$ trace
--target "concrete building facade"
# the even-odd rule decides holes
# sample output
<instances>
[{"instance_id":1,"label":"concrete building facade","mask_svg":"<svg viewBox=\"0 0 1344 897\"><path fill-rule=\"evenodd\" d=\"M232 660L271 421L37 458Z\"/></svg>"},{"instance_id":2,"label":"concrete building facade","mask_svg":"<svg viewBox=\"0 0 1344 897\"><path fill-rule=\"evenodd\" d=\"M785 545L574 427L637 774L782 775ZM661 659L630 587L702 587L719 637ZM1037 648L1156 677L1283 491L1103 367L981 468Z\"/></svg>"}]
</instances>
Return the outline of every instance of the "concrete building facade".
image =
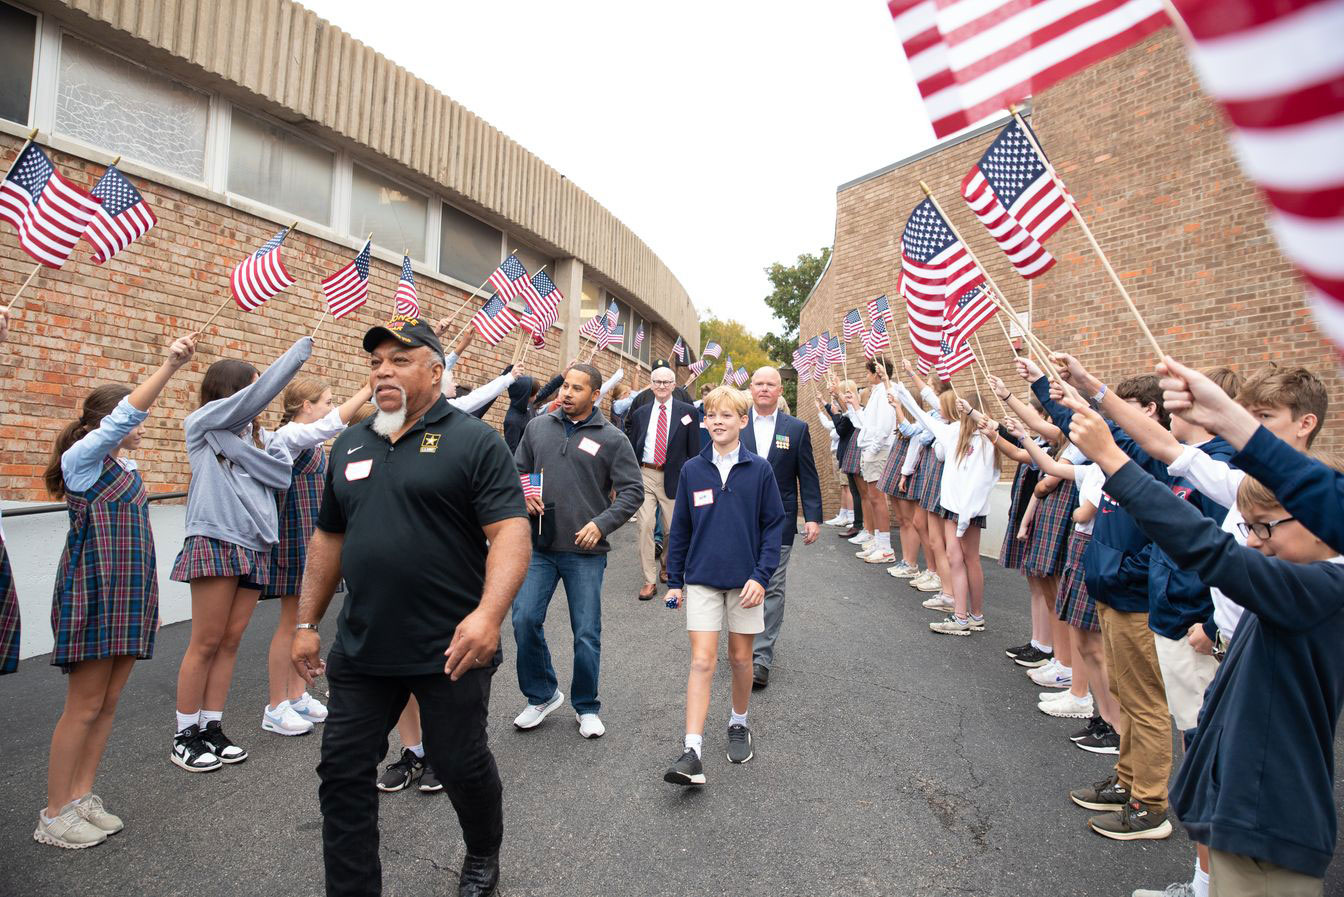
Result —
<instances>
[{"instance_id":1,"label":"concrete building facade","mask_svg":"<svg viewBox=\"0 0 1344 897\"><path fill-rule=\"evenodd\" d=\"M1300 283L1267 230L1263 199L1241 173L1227 145L1221 114L1202 94L1177 36L1169 29L1033 98L1030 123L1164 350L1199 367L1228 365L1248 374L1268 363L1308 367L1322 376L1334 398L1343 395L1336 356L1311 319ZM1067 225L1047 243L1057 265L1029 284L1018 275L959 194L960 182L1007 121L1003 119L839 186L833 255L800 316L803 336L838 327L843 313L884 292L893 299L897 341L910 359L904 301L896 301L902 231L908 214L923 197L918 181L925 180L958 230L1020 313L1031 309L1033 330L1052 350L1074 352L1108 382L1151 370L1155 357L1076 223ZM990 320L977 333L988 370L1006 379L1012 375L1012 353L997 324ZM812 424L814 444L827 445L810 398L817 384L800 385L800 413ZM829 516L838 501L833 465L821 462ZM863 356L856 345L850 352L847 372L863 385ZM1328 422L1317 445L1339 447L1341 429ZM973 366L953 379L960 392L975 392ZM992 415L1000 410L983 384L980 391ZM1009 386L1023 393L1025 384L1013 377Z\"/></svg>"},{"instance_id":2,"label":"concrete building facade","mask_svg":"<svg viewBox=\"0 0 1344 897\"><path fill-rule=\"evenodd\" d=\"M60 171L87 190L115 156L160 219L145 237L102 267L92 263L83 243L62 270L41 270L16 307L10 342L0 353L9 388L0 399L0 495L9 500L46 498L38 482L53 437L91 387L104 382L135 383L157 365L170 338L200 326L227 295L229 270L281 227L300 222L283 246L285 265L299 283L249 315L231 306L208 332L193 364L173 381L151 417L140 460L152 491L185 490L189 477L179 424L196 404L201 373L219 357L241 357L263 368L298 336L312 331L322 308L319 281L349 262L370 232L374 236L369 303L345 320L324 323L309 370L329 379L338 398L356 389L366 365L357 340L365 328L390 316L403 250L411 256L424 315L452 318L456 336L485 295L468 300L506 254L515 250L531 272L545 266L566 297L545 349L527 354L526 370L547 376L581 351L578 324L615 300L626 328L625 344L596 358L604 374L621 365L630 373L667 354L678 334L698 352L700 324L687 292L647 245L573 182L450 98L291 0L219 3L208 0L0 0L0 165L7 170L32 128ZM456 372L459 381L476 386L497 375L515 351L511 337L492 349L477 339ZM0 287L6 302L34 267L7 224L0 227ZM635 353L633 337L642 324L647 339ZM502 418L502 403L487 420Z\"/></svg>"}]
</instances>

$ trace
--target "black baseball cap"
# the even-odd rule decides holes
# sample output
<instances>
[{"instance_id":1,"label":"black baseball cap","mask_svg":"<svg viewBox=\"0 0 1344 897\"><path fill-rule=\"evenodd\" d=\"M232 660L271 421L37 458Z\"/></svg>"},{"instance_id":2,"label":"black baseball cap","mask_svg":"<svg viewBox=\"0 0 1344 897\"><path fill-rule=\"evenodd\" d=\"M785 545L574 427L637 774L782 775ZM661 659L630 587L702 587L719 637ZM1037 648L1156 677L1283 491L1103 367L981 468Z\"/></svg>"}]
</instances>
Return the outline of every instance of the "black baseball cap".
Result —
<instances>
[{"instance_id":1,"label":"black baseball cap","mask_svg":"<svg viewBox=\"0 0 1344 897\"><path fill-rule=\"evenodd\" d=\"M651 372L663 368L671 368L671 365L665 359L659 359L654 361L651 367Z\"/></svg>"},{"instance_id":2,"label":"black baseball cap","mask_svg":"<svg viewBox=\"0 0 1344 897\"><path fill-rule=\"evenodd\" d=\"M442 358L445 354L441 344L431 325L421 318L396 315L385 323L370 328L363 337L363 347L366 352L372 352L381 343L389 338L393 339L409 347L425 346L430 348Z\"/></svg>"}]
</instances>

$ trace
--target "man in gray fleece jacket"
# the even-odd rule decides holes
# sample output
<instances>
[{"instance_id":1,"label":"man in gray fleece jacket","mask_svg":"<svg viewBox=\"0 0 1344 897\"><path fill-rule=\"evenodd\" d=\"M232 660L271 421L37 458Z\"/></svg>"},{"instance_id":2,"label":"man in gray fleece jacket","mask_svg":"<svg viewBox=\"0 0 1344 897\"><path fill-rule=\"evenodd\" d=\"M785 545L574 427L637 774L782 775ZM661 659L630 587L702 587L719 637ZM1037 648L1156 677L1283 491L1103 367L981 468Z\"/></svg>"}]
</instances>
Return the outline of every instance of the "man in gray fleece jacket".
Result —
<instances>
[{"instance_id":1,"label":"man in gray fleece jacket","mask_svg":"<svg viewBox=\"0 0 1344 897\"><path fill-rule=\"evenodd\" d=\"M590 739L604 734L597 691L600 661L601 593L609 536L637 511L644 497L639 468L629 440L596 408L601 396L601 374L589 364L575 364L568 369L560 389L560 409L529 421L514 455L521 475L540 474L541 496L529 493L527 510L534 519L534 548L526 579L517 595L512 608L519 684L528 704L513 722L518 729L532 729L563 703L543 632L547 608L558 580L564 582L574 637L574 669L570 692L581 735Z\"/></svg>"}]
</instances>

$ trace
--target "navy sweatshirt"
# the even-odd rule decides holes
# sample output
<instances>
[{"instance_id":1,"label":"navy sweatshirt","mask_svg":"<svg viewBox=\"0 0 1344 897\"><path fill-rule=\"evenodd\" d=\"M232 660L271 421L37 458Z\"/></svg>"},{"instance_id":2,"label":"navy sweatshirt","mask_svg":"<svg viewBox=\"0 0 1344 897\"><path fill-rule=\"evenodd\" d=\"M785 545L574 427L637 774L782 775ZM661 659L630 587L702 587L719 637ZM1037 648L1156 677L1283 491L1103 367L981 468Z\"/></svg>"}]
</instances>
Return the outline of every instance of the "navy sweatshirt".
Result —
<instances>
[{"instance_id":1,"label":"navy sweatshirt","mask_svg":"<svg viewBox=\"0 0 1344 897\"><path fill-rule=\"evenodd\" d=\"M1232 458L1233 464L1270 488L1283 506L1315 535L1335 550L1344 553L1344 475L1313 458L1306 456L1278 438L1261 425L1244 448Z\"/></svg>"},{"instance_id":2,"label":"navy sweatshirt","mask_svg":"<svg viewBox=\"0 0 1344 897\"><path fill-rule=\"evenodd\" d=\"M1334 563L1294 564L1236 544L1234 539L1131 462L1107 479L1106 489L1173 558L1246 608L1228 653L1205 697L1198 728L1170 790L1171 806L1193 840L1219 850L1274 863L1306 875L1323 878L1336 842L1333 770L1335 730L1344 699L1344 565Z\"/></svg>"},{"instance_id":3,"label":"navy sweatshirt","mask_svg":"<svg viewBox=\"0 0 1344 897\"><path fill-rule=\"evenodd\" d=\"M682 588L687 583L725 590L741 588L751 578L766 587L778 564L783 530L787 521L773 469L766 460L743 446L739 446L739 460L731 469L725 484L711 459L714 448L712 442L681 468L668 542L668 588Z\"/></svg>"}]
</instances>

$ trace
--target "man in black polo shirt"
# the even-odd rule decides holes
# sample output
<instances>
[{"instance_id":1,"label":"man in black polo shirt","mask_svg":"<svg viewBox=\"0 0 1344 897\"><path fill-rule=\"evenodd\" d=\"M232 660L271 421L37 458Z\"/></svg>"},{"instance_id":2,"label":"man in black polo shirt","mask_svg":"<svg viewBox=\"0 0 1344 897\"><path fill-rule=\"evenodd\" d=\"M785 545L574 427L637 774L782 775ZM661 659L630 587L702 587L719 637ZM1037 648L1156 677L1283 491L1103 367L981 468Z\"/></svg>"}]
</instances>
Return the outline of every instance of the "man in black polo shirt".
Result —
<instances>
[{"instance_id":1,"label":"man in black polo shirt","mask_svg":"<svg viewBox=\"0 0 1344 897\"><path fill-rule=\"evenodd\" d=\"M526 572L530 551L529 527L518 473L505 444L491 427L450 405L440 394L443 351L431 328L417 318L396 318L367 332L363 345L370 354L376 416L343 432L332 448L324 497L309 550L292 653L295 666L308 682L323 669L317 627L343 574L349 589L326 668L332 695L318 765L327 895L375 895L381 892L375 778L389 734L411 693L421 706L426 752L457 812L467 850L458 887L461 897L484 897L495 892L502 830L501 782L486 737L490 680L500 662L499 629Z\"/></svg>"}]
</instances>

